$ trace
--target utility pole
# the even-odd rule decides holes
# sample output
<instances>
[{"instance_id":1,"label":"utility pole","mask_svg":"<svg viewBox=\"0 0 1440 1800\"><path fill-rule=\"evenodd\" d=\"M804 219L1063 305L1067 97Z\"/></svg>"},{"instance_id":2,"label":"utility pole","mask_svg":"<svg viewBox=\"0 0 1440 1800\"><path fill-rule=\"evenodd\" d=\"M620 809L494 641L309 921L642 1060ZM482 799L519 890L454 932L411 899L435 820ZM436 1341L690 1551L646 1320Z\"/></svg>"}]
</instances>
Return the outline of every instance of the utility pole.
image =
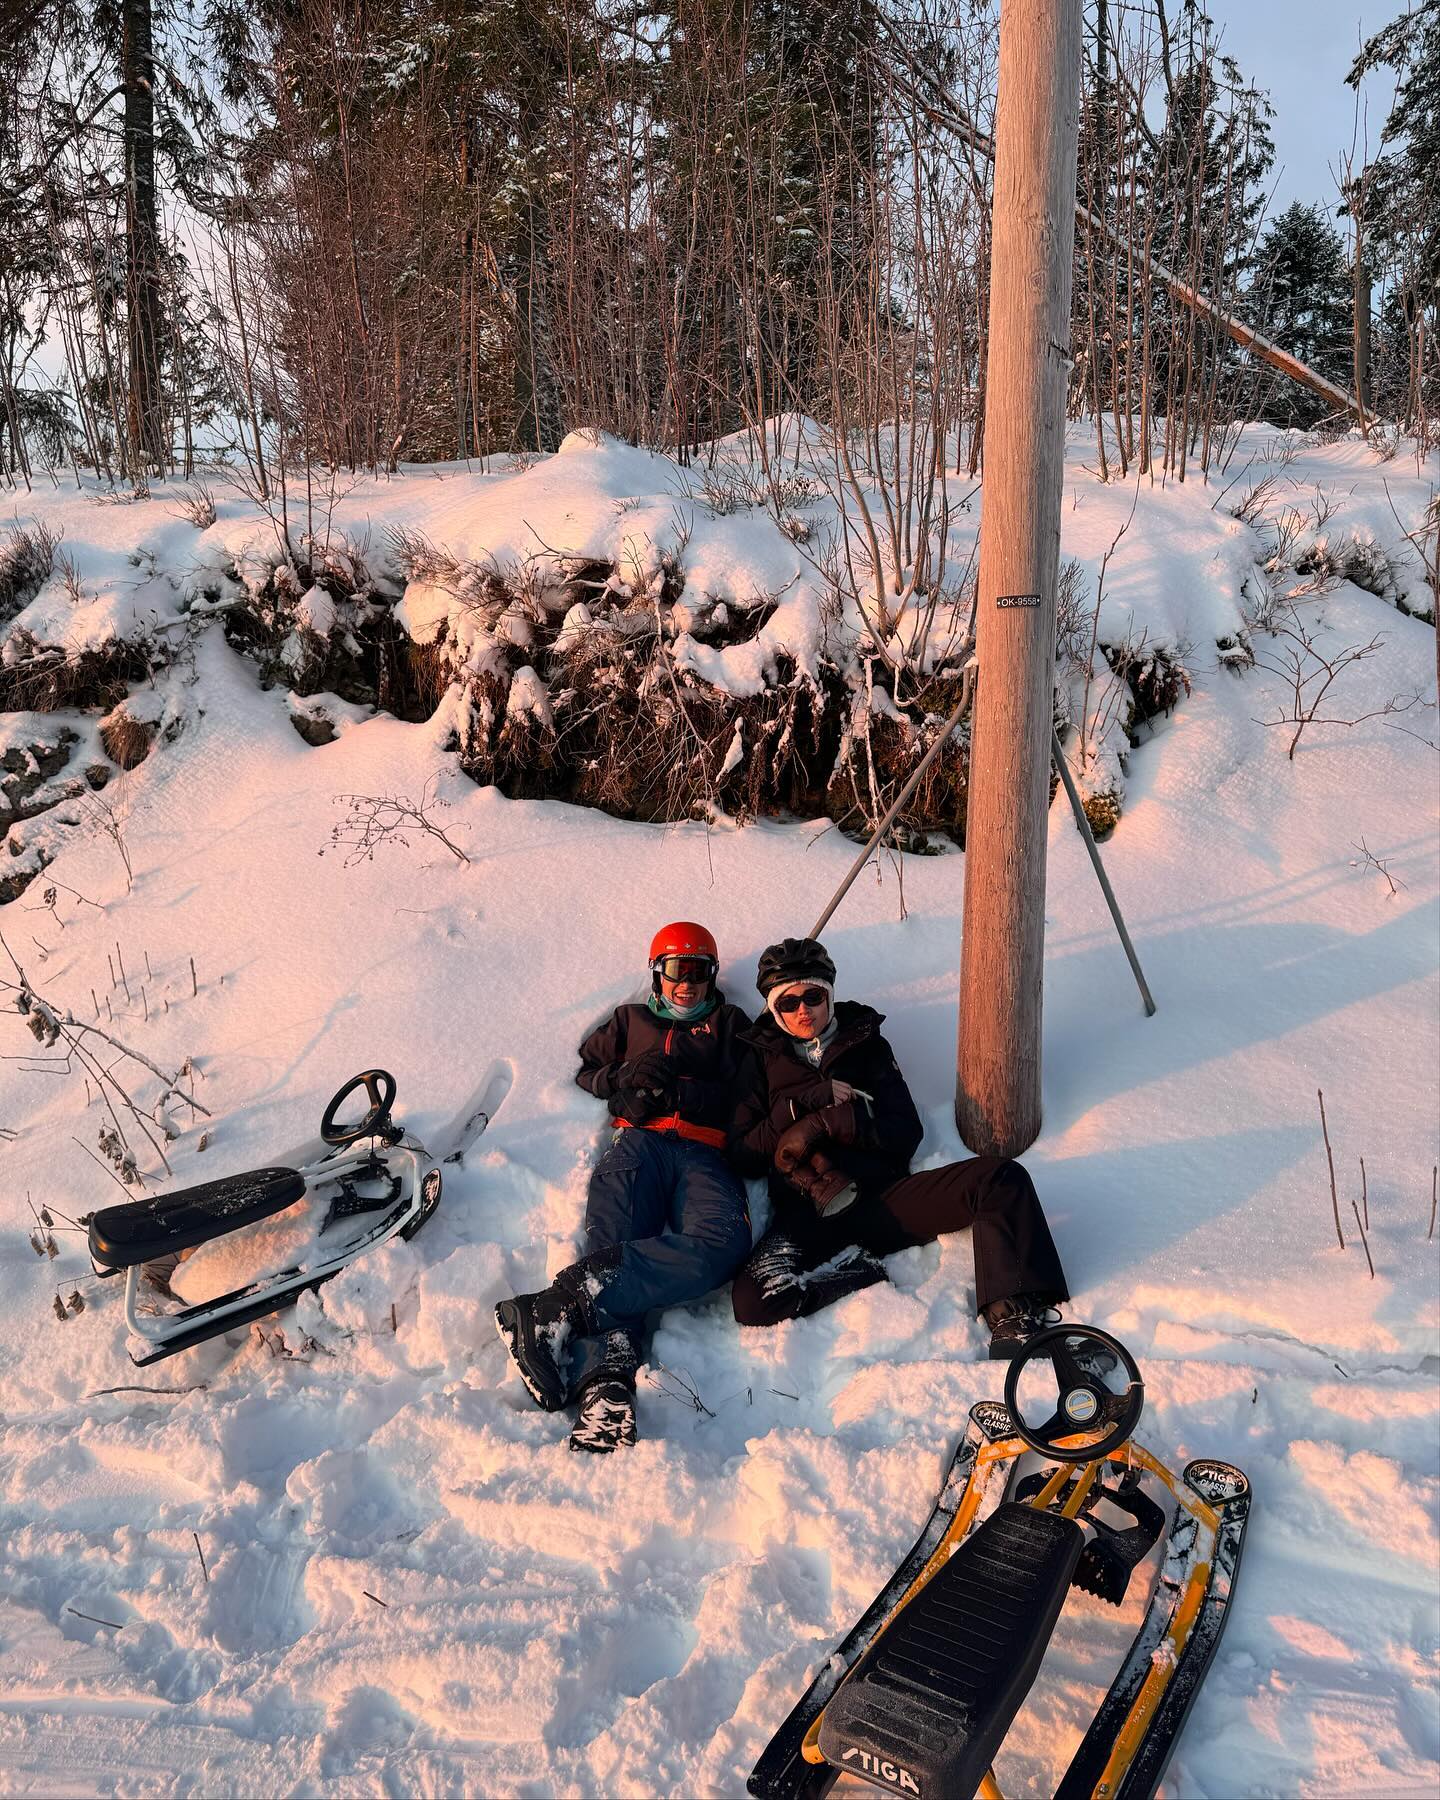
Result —
<instances>
[{"instance_id":1,"label":"utility pole","mask_svg":"<svg viewBox=\"0 0 1440 1800\"><path fill-rule=\"evenodd\" d=\"M978 678L973 724L967 818L959 1038L955 1114L961 1138L976 1153L1018 1155L1038 1136L1041 1114L1041 1017L1047 824L1055 662L1055 624L1077 173L1082 0L1002 0L1001 13L977 631Z\"/></svg>"}]
</instances>

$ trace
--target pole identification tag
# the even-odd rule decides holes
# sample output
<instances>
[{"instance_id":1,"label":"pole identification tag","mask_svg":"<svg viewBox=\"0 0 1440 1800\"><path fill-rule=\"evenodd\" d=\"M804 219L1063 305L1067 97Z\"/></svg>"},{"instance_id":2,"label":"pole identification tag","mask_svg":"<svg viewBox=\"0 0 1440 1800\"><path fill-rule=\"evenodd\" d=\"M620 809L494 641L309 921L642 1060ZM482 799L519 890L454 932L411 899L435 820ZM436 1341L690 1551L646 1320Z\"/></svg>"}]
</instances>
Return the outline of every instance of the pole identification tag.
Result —
<instances>
[{"instance_id":1,"label":"pole identification tag","mask_svg":"<svg viewBox=\"0 0 1440 1800\"><path fill-rule=\"evenodd\" d=\"M1039 594L1018 594L1014 595L998 595L996 601L997 608L1038 608L1041 604L1041 598Z\"/></svg>"}]
</instances>

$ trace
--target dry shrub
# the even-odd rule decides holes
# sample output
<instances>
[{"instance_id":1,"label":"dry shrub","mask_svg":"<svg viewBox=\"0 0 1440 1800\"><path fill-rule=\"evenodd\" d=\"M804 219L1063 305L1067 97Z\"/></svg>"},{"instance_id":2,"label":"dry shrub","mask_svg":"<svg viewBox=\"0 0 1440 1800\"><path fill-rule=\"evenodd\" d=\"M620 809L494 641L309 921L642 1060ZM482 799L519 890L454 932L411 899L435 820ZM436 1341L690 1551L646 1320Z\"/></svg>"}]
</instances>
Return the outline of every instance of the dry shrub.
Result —
<instances>
[{"instance_id":1,"label":"dry shrub","mask_svg":"<svg viewBox=\"0 0 1440 1800\"><path fill-rule=\"evenodd\" d=\"M123 704L101 721L99 728L101 740L108 756L121 770L128 771L138 766L149 754L157 734L156 724L136 719Z\"/></svg>"},{"instance_id":2,"label":"dry shrub","mask_svg":"<svg viewBox=\"0 0 1440 1800\"><path fill-rule=\"evenodd\" d=\"M511 797L559 797L627 818L656 822L712 817L719 809L738 819L778 815L829 816L851 835L864 837L914 768L959 695L959 676L936 676L914 702L920 723L875 714L866 746L853 729L853 692L835 668L823 667L817 680L784 656L777 659L773 682L758 694L735 697L673 666L669 645L602 621L552 658L549 686L553 728L529 712L508 712L505 681L489 674L475 687L472 715L476 725L461 764L480 784L494 783ZM897 838L909 848L928 848L924 833L934 831L963 842L969 740L962 731L938 756L897 825Z\"/></svg>"},{"instance_id":3,"label":"dry shrub","mask_svg":"<svg viewBox=\"0 0 1440 1800\"><path fill-rule=\"evenodd\" d=\"M21 711L51 712L72 709L110 711L123 700L133 685L150 678L163 659L157 646L113 640L99 650L88 649L73 657L57 646L42 645L30 634L18 629L9 640L18 653L15 661L0 668L0 712Z\"/></svg>"},{"instance_id":4,"label":"dry shrub","mask_svg":"<svg viewBox=\"0 0 1440 1800\"><path fill-rule=\"evenodd\" d=\"M453 678L452 648L448 643L444 628L431 644L416 644L387 616L378 635L383 649L377 703L398 717L419 723L432 717Z\"/></svg>"},{"instance_id":5,"label":"dry shrub","mask_svg":"<svg viewBox=\"0 0 1440 1800\"><path fill-rule=\"evenodd\" d=\"M0 622L10 620L29 605L54 570L61 533L53 532L39 521L22 528L16 520L0 537Z\"/></svg>"},{"instance_id":6,"label":"dry shrub","mask_svg":"<svg viewBox=\"0 0 1440 1800\"><path fill-rule=\"evenodd\" d=\"M216 522L217 512L213 493L204 481L197 479L192 482L189 490L176 498L169 509L173 515L187 521L198 530L204 531Z\"/></svg>"},{"instance_id":7,"label":"dry shrub","mask_svg":"<svg viewBox=\"0 0 1440 1800\"><path fill-rule=\"evenodd\" d=\"M963 683L961 673L951 670L932 676L914 697L911 713L897 719L891 710L868 712L863 694L857 698L850 731L838 757L829 787L827 811L853 836L868 837L928 749L961 697ZM897 842L907 850L920 853L931 848L927 834L936 831L963 846L967 814L970 731L968 716L950 735L892 827Z\"/></svg>"},{"instance_id":8,"label":"dry shrub","mask_svg":"<svg viewBox=\"0 0 1440 1800\"><path fill-rule=\"evenodd\" d=\"M739 804L731 803L740 818L788 813L807 817L836 816L836 801L830 797L831 780L843 737L850 693L833 669L822 666L818 682L796 667L789 658L780 659L775 687L739 703L735 710L743 726L746 758L732 776L732 789ZM722 755L729 748L730 731L721 740Z\"/></svg>"},{"instance_id":9,"label":"dry shrub","mask_svg":"<svg viewBox=\"0 0 1440 1800\"><path fill-rule=\"evenodd\" d=\"M780 653L761 692L740 697L710 685L676 663L672 640L685 630L710 643L737 644L752 639L776 609L776 596L756 593L750 606L685 595L680 565L645 568L563 558L559 583L536 562L514 569L456 559L416 533L394 532L388 543L408 575L441 585L495 634L487 670L478 676L460 671L458 648L446 627L427 645L411 642L386 608L346 615L347 631L294 656L295 585L313 572L276 572L254 600L227 613L227 633L297 695L331 690L413 720L429 719L456 687L460 696L449 746L472 779L516 798L559 798L631 819L659 822L715 816L829 816L852 836L865 837L924 753L960 695L960 676L952 671L933 676L906 699L899 718L886 706L857 730L853 680L830 664L811 674ZM937 757L895 828L898 842L925 850L929 832L964 842L969 733L962 727ZM511 682L524 667L534 672L540 711L511 704ZM590 623L563 625L570 608L584 602ZM291 656L281 658L282 633L291 638ZM338 644L347 635L361 655Z\"/></svg>"},{"instance_id":10,"label":"dry shrub","mask_svg":"<svg viewBox=\"0 0 1440 1800\"><path fill-rule=\"evenodd\" d=\"M403 676L397 679L397 640L405 638L391 618L389 584L371 571L360 547L337 542L330 546L313 543L275 561L242 602L227 608L223 624L228 642L259 665L264 686L281 686L301 697L330 691L357 705L385 705L402 717L416 717ZM322 634L311 627L304 599L317 589L334 605L333 628Z\"/></svg>"},{"instance_id":11,"label":"dry shrub","mask_svg":"<svg viewBox=\"0 0 1440 1800\"><path fill-rule=\"evenodd\" d=\"M1062 670L1081 669L1089 647L1093 616L1093 605L1089 600L1084 565L1077 558L1068 557L1059 566L1057 585L1056 638L1056 663Z\"/></svg>"}]
</instances>

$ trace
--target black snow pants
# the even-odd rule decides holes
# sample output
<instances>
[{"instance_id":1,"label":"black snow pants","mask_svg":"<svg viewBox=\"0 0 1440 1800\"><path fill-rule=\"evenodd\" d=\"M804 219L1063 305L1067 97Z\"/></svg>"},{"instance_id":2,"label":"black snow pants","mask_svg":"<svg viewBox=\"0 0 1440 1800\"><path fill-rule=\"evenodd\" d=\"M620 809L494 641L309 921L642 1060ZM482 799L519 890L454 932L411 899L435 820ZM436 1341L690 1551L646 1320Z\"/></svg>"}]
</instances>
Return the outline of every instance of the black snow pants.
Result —
<instances>
[{"instance_id":1,"label":"black snow pants","mask_svg":"<svg viewBox=\"0 0 1440 1800\"><path fill-rule=\"evenodd\" d=\"M822 1221L779 1216L735 1278L732 1297L735 1320L744 1325L771 1325L804 1312L804 1284L761 1279L786 1239L799 1276L855 1246L882 1257L970 1226L973 1232L977 1314L996 1301L1027 1293L1053 1305L1069 1296L1057 1250L1029 1173L1017 1160L979 1156L904 1177L876 1195L863 1197L835 1219Z\"/></svg>"}]
</instances>

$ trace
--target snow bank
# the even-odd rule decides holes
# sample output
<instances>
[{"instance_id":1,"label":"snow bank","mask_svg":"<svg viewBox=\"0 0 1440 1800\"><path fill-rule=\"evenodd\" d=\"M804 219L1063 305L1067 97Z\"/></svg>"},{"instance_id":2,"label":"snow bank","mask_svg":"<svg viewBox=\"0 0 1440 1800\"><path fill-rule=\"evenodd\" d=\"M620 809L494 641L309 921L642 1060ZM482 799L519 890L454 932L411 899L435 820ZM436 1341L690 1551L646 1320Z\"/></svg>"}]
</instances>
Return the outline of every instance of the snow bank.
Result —
<instances>
[{"instance_id":1,"label":"snow bank","mask_svg":"<svg viewBox=\"0 0 1440 1800\"><path fill-rule=\"evenodd\" d=\"M507 1372L489 1317L498 1295L538 1285L573 1256L602 1109L573 1085L574 1047L593 1018L633 992L652 926L666 916L702 916L718 935L731 997L749 1004L758 950L814 917L850 863L851 846L798 823L656 829L464 783L430 723L409 724L322 698L343 729L318 749L296 735L290 705L211 626L194 638L185 729L123 778L132 890L111 837L43 815L56 907L30 892L0 914L6 944L39 990L169 1070L191 1059L207 1121L178 1108L177 1183L300 1156L329 1094L359 1067L391 1068L405 1124L436 1144L463 1123L485 1070L508 1063L514 1084L425 1228L276 1323L136 1373L126 1359L117 1284L96 1282L69 1220L121 1196L96 1154L102 1110L80 1076L41 1063L17 1013L0 1048L4 1339L0 1344L0 1786L44 1793L403 1792L732 1794L815 1666L911 1543L968 1405L1000 1391L974 1314L972 1251L965 1235L890 1260L891 1284L770 1332L736 1329L724 1294L661 1319L640 1398L641 1444L610 1461L576 1457ZM1104 854L1160 1010L1146 1020L1066 810L1050 815L1043 1134L1028 1155L1084 1318L1120 1334L1147 1372L1145 1440L1172 1461L1212 1453L1248 1469L1258 1500L1233 1619L1165 1789L1196 1796L1436 1791L1437 1240L1427 1240L1437 1059L1434 636L1348 581L1309 602L1321 648L1383 636L1342 692L1357 716L1406 688L1422 695L1410 716L1309 728L1293 761L1269 717L1284 684L1216 654L1264 544L1203 489L1124 491L1087 477L1074 447L1063 546L1092 578L1133 502L1136 516L1106 570L1106 623L1191 645L1192 696L1130 755L1128 812ZM878 1005L927 1127L918 1164L957 1157L951 1095L963 867L957 854L906 861L904 922L891 867L855 887L828 933L841 988ZM527 471L418 470L347 495L337 522L357 537L399 520L477 556L530 519L554 542L609 556L640 510L653 537L671 500L659 458L582 441ZM1078 1595L997 1771L1006 1793L1048 1795L1134 1623ZM152 503L107 509L65 496L34 501L94 551L90 580L115 596L129 543L154 542L172 572L256 530L232 500L203 540ZM420 793L437 772L468 866L424 838L349 867L326 848L341 794ZM1315 1090L1324 1088L1347 1247L1336 1245ZM1359 499L1394 470L1329 449ZM53 1212L56 1258L33 1256L28 1200ZM1364 1156L1374 1281L1352 1229ZM54 725L8 720L6 745L55 743ZM1351 847L1362 839L1397 879L1396 891Z\"/></svg>"}]
</instances>

